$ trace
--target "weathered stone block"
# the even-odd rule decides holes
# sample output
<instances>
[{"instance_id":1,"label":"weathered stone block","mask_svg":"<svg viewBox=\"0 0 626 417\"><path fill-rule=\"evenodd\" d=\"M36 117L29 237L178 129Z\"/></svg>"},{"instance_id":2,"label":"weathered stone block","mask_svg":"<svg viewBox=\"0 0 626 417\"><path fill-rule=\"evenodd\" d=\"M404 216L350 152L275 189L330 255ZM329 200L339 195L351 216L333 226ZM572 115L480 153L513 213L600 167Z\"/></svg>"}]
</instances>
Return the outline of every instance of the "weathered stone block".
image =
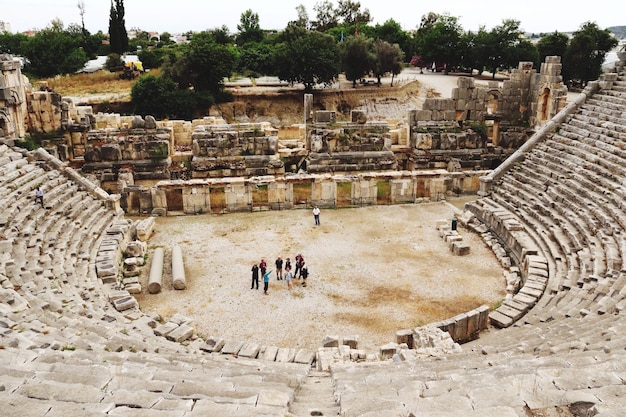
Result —
<instances>
[{"instance_id":1,"label":"weathered stone block","mask_svg":"<svg viewBox=\"0 0 626 417\"><path fill-rule=\"evenodd\" d=\"M184 324L179 326L172 331L167 334L166 337L169 340L176 342L181 342L186 340L192 337L193 333L193 328Z\"/></svg>"}]
</instances>

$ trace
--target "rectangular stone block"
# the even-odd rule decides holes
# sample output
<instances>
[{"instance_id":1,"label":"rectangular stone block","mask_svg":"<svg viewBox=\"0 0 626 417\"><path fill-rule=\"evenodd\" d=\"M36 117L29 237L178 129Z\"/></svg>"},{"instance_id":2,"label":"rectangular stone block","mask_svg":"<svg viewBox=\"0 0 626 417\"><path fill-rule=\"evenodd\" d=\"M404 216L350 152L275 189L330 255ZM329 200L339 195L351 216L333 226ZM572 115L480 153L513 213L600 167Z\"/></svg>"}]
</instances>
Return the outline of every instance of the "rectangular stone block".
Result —
<instances>
[{"instance_id":1,"label":"rectangular stone block","mask_svg":"<svg viewBox=\"0 0 626 417\"><path fill-rule=\"evenodd\" d=\"M184 324L179 326L172 331L168 334L166 336L167 339L179 343L183 341L187 340L192 337L193 333L193 328Z\"/></svg>"},{"instance_id":2,"label":"rectangular stone block","mask_svg":"<svg viewBox=\"0 0 626 417\"><path fill-rule=\"evenodd\" d=\"M168 323L161 324L157 326L154 330L154 334L157 336L166 336L171 332L175 330L178 326L176 323L170 322L166 322Z\"/></svg>"},{"instance_id":3,"label":"rectangular stone block","mask_svg":"<svg viewBox=\"0 0 626 417\"><path fill-rule=\"evenodd\" d=\"M512 318L501 313L497 311L494 311L489 314L489 318L492 324L497 327L504 328L508 327L514 323L512 322L514 322Z\"/></svg>"},{"instance_id":4,"label":"rectangular stone block","mask_svg":"<svg viewBox=\"0 0 626 417\"><path fill-rule=\"evenodd\" d=\"M396 333L396 343L399 344L406 344L410 350L413 348L413 330L411 329L404 329L402 330L398 330Z\"/></svg>"},{"instance_id":5,"label":"rectangular stone block","mask_svg":"<svg viewBox=\"0 0 626 417\"><path fill-rule=\"evenodd\" d=\"M269 361L275 361L278 351L278 347L274 346L267 346L264 352L260 355L261 359Z\"/></svg>"},{"instance_id":6,"label":"rectangular stone block","mask_svg":"<svg viewBox=\"0 0 626 417\"><path fill-rule=\"evenodd\" d=\"M276 362L290 363L294 361L295 357L295 349L291 348L279 348L276 357Z\"/></svg>"},{"instance_id":7,"label":"rectangular stone block","mask_svg":"<svg viewBox=\"0 0 626 417\"><path fill-rule=\"evenodd\" d=\"M201 350L209 352L218 352L221 350L224 345L224 340L220 338L214 337L210 337L206 340L204 345L200 347Z\"/></svg>"},{"instance_id":8,"label":"rectangular stone block","mask_svg":"<svg viewBox=\"0 0 626 417\"><path fill-rule=\"evenodd\" d=\"M352 349L358 349L359 339L358 335L354 335L350 336L344 336L342 340L342 345L346 345L350 347Z\"/></svg>"},{"instance_id":9,"label":"rectangular stone block","mask_svg":"<svg viewBox=\"0 0 626 417\"><path fill-rule=\"evenodd\" d=\"M258 356L260 349L259 345L258 345L254 343L247 343L242 346L238 354L240 357L255 358Z\"/></svg>"},{"instance_id":10,"label":"rectangular stone block","mask_svg":"<svg viewBox=\"0 0 626 417\"><path fill-rule=\"evenodd\" d=\"M225 354L229 354L233 355L238 353L240 351L244 344L244 342L238 341L226 341L221 351L221 353Z\"/></svg>"},{"instance_id":11,"label":"rectangular stone block","mask_svg":"<svg viewBox=\"0 0 626 417\"><path fill-rule=\"evenodd\" d=\"M315 353L313 350L305 349L300 349L296 354L294 360L295 363L311 365L315 359Z\"/></svg>"},{"instance_id":12,"label":"rectangular stone block","mask_svg":"<svg viewBox=\"0 0 626 417\"><path fill-rule=\"evenodd\" d=\"M453 251L454 255L458 256L462 256L467 255L470 253L470 247L467 243L463 242L454 242L452 248L453 246Z\"/></svg>"}]
</instances>

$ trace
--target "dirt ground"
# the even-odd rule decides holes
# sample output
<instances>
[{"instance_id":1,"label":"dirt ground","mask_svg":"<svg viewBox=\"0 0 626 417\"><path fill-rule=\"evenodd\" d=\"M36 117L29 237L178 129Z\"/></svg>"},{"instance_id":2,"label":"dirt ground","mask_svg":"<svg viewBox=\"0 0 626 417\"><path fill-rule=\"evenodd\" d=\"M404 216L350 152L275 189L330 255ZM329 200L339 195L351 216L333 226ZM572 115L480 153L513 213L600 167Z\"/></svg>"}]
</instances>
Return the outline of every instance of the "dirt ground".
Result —
<instances>
[{"instance_id":1,"label":"dirt ground","mask_svg":"<svg viewBox=\"0 0 626 417\"><path fill-rule=\"evenodd\" d=\"M454 257L435 229L435 220L451 219L457 205L462 208L463 198L452 202L441 202L411 205L381 206L350 209L321 209L321 226L315 226L311 210L274 211L217 215L204 215L157 218L155 233L149 241L149 258L141 277L144 292L137 297L143 311L157 311L165 320L177 312L192 318L199 336L216 336L229 340L251 341L264 345L300 348L318 348L325 335L358 335L361 348L372 351L381 345L395 340L395 332L453 316L484 304L493 305L505 296L503 272L495 257L478 236L460 228L460 232L471 247L471 255ZM265 258L271 271L277 256L294 259L300 252L304 257L310 273L306 287L297 279L293 289L288 290L285 281L277 281L273 271L268 295L264 295L261 281L259 290L251 290L251 266ZM152 251L160 246L165 248L166 257L162 293L146 294ZM171 284L171 247L177 243L183 248L188 289L180 291L174 290Z\"/></svg>"}]
</instances>

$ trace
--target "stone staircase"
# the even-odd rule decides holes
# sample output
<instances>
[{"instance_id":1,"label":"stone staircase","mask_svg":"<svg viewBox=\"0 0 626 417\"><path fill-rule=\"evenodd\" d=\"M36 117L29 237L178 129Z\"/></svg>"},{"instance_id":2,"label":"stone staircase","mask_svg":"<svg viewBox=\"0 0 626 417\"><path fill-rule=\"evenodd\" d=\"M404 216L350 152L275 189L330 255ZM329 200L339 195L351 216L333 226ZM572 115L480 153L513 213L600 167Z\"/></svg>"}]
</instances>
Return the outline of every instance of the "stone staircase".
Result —
<instances>
[{"instance_id":1,"label":"stone staircase","mask_svg":"<svg viewBox=\"0 0 626 417\"><path fill-rule=\"evenodd\" d=\"M322 416L340 416L340 408L335 399L335 388L330 373L318 371L311 371L308 376L300 386L295 398L289 409L291 415L295 417Z\"/></svg>"}]
</instances>

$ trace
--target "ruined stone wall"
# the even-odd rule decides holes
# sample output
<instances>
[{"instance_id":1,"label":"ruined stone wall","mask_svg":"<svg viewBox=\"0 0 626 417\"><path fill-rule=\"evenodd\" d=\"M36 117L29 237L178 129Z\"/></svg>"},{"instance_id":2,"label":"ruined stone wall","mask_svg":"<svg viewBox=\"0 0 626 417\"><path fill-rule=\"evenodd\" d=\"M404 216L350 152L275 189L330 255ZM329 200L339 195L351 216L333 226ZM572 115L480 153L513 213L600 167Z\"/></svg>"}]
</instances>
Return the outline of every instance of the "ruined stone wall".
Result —
<instances>
[{"instance_id":1,"label":"ruined stone wall","mask_svg":"<svg viewBox=\"0 0 626 417\"><path fill-rule=\"evenodd\" d=\"M191 162L192 174L194 178L219 177L276 175L284 173L284 164L278 156L278 143L277 130L267 123L245 123L232 125L220 124L196 125L192 134L192 146L193 158Z\"/></svg>"},{"instance_id":2,"label":"ruined stone wall","mask_svg":"<svg viewBox=\"0 0 626 417\"><path fill-rule=\"evenodd\" d=\"M423 171L398 171L383 173L365 173L356 175L300 174L246 178L230 178L198 179L187 181L162 181L151 187L129 186L122 191L121 206L130 214L144 214L165 215L172 212L182 212L187 214L232 212L262 210L277 210L310 207L315 204L322 207L346 207L385 204L397 204L439 201L452 194L477 192L480 186L480 177L485 175L488 171L471 171L451 173L445 170Z\"/></svg>"},{"instance_id":3,"label":"ruined stone wall","mask_svg":"<svg viewBox=\"0 0 626 417\"><path fill-rule=\"evenodd\" d=\"M567 91L562 81L560 56L546 57L538 75L534 69L532 62L520 62L518 68L513 71L508 80L504 80L501 87L498 81L489 81L487 87L477 87L472 77L460 77L457 81L457 87L452 90L451 98L426 98L422 110L415 110L410 116L409 123L419 128L422 124L430 122L456 122L460 125L467 121L482 122L488 120L529 122L531 126L540 121L548 120L564 107Z\"/></svg>"},{"instance_id":4,"label":"ruined stone wall","mask_svg":"<svg viewBox=\"0 0 626 417\"><path fill-rule=\"evenodd\" d=\"M531 126L542 126L546 123L567 105L567 88L563 83L563 79L561 75L562 64L560 56L549 56L541 66L540 74L533 74L528 100L530 109L529 122Z\"/></svg>"},{"instance_id":5,"label":"ruined stone wall","mask_svg":"<svg viewBox=\"0 0 626 417\"><path fill-rule=\"evenodd\" d=\"M28 85L26 78L22 76L20 62L13 59L11 55L2 54L0 57L0 137L15 139L23 137L27 131L27 123L28 117L26 92L30 90L30 85Z\"/></svg>"},{"instance_id":6,"label":"ruined stone wall","mask_svg":"<svg viewBox=\"0 0 626 417\"><path fill-rule=\"evenodd\" d=\"M83 155L84 163L81 170L86 173L96 173L104 181L117 181L117 176L121 168L131 168L136 179L170 179L169 168L171 163L170 154L170 130L162 128L132 128L126 129L105 129L91 130L87 133L85 150Z\"/></svg>"}]
</instances>

